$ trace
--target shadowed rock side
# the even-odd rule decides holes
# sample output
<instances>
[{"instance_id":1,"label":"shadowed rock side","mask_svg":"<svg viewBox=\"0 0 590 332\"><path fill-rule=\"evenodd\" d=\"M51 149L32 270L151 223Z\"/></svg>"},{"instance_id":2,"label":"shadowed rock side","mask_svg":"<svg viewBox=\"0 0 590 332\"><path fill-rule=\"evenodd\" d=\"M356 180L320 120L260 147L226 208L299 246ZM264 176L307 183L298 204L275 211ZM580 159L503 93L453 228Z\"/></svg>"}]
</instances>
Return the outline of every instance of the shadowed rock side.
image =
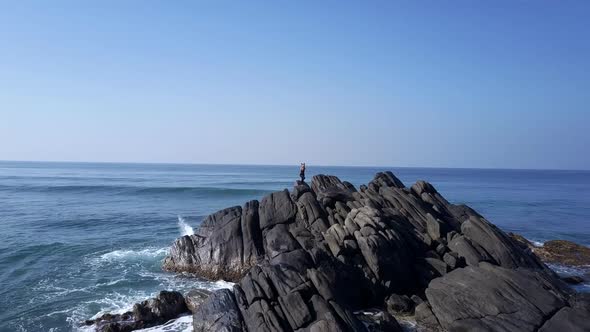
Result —
<instances>
[{"instance_id":1,"label":"shadowed rock side","mask_svg":"<svg viewBox=\"0 0 590 332\"><path fill-rule=\"evenodd\" d=\"M570 294L554 274L529 250L520 245L468 206L450 204L429 183L421 181L408 188L390 172L382 172L357 191L352 185L333 176L313 176L311 186L298 181L292 191L275 192L257 201L219 211L206 218L196 234L177 239L163 265L166 270L192 272L211 279L223 279L237 282L232 291L220 291L213 294L194 313L194 326L196 331L365 331L366 321L353 313L368 308L383 308L383 319L372 330L396 331L401 329L391 314L407 314L415 311L420 330L535 331L545 325L583 328L589 318L587 314L578 325L565 319L586 313L583 304L575 308L570 304Z\"/></svg>"}]
</instances>

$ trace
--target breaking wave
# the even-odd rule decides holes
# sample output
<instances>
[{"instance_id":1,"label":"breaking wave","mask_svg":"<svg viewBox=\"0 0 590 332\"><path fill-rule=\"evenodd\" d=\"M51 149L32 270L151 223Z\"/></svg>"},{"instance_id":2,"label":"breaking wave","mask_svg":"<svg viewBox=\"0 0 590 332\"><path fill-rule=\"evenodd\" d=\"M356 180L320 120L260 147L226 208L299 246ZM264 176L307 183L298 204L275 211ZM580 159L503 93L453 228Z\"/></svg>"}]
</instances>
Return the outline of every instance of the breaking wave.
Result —
<instances>
[{"instance_id":1,"label":"breaking wave","mask_svg":"<svg viewBox=\"0 0 590 332\"><path fill-rule=\"evenodd\" d=\"M183 216L178 216L178 225L180 229L181 236L189 235L193 235L194 234L194 230L191 226L187 224L185 218L181 217Z\"/></svg>"}]
</instances>

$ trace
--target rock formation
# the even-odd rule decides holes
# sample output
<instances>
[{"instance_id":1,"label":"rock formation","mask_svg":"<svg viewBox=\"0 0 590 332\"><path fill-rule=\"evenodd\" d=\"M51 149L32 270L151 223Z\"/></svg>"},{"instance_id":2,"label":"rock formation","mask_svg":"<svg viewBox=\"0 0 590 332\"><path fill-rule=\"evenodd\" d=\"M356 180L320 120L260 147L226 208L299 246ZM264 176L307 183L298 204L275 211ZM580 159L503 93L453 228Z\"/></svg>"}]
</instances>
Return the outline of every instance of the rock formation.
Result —
<instances>
[{"instance_id":1,"label":"rock formation","mask_svg":"<svg viewBox=\"0 0 590 332\"><path fill-rule=\"evenodd\" d=\"M131 311L120 314L106 314L94 320L87 320L84 324L89 326L94 325L96 331L105 332L126 332L150 327L163 324L169 320L177 317L181 314L188 312L187 306L184 298L182 294L178 292L161 291L156 297L139 303L136 303Z\"/></svg>"},{"instance_id":2,"label":"rock formation","mask_svg":"<svg viewBox=\"0 0 590 332\"><path fill-rule=\"evenodd\" d=\"M554 240L548 241L539 246L535 245L520 235L510 233L509 235L515 239L520 245L533 251L539 258L548 263L559 264L566 266L580 266L578 267L590 266L590 248L570 241L562 240Z\"/></svg>"},{"instance_id":3,"label":"rock formation","mask_svg":"<svg viewBox=\"0 0 590 332\"><path fill-rule=\"evenodd\" d=\"M216 291L197 308L193 315L195 331L364 331L369 326L360 311L370 308L384 308L371 330L400 331L399 323L389 314L415 314L420 329L426 331L490 331L585 330L588 325L590 303L587 298L574 298L568 289L534 254L469 207L449 203L428 182L420 181L408 188L390 172L377 173L373 180L359 189L333 176L319 175L313 177L311 185L298 181L291 192L286 190L273 193L260 200L222 210L206 218L196 234L184 236L176 240L164 262L165 270L191 272L210 279L223 279L236 282L233 290Z\"/></svg>"}]
</instances>

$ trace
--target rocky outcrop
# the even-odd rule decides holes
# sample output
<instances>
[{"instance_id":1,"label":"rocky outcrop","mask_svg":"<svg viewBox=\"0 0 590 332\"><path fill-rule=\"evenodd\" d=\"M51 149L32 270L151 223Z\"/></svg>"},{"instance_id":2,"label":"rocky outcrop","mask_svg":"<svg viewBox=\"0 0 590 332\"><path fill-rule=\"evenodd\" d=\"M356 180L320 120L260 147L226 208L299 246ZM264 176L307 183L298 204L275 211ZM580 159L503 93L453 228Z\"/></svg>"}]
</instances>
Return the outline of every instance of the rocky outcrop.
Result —
<instances>
[{"instance_id":1,"label":"rocky outcrop","mask_svg":"<svg viewBox=\"0 0 590 332\"><path fill-rule=\"evenodd\" d=\"M536 246L520 235L510 233L511 237L516 240L518 244L524 248L528 248L538 256L542 260L548 263L559 264L567 266L590 266L590 248L567 240L553 240L545 242L540 246Z\"/></svg>"},{"instance_id":2,"label":"rocky outcrop","mask_svg":"<svg viewBox=\"0 0 590 332\"><path fill-rule=\"evenodd\" d=\"M528 269L509 269L483 262L476 266L471 266L453 271L444 277L435 279L431 282L426 290L426 296L437 319L444 330L455 330L536 331L548 318L567 304L567 298L557 283L542 272Z\"/></svg>"},{"instance_id":3,"label":"rocky outcrop","mask_svg":"<svg viewBox=\"0 0 590 332\"><path fill-rule=\"evenodd\" d=\"M310 186L298 180L291 192L286 190L273 193L262 199L220 211L206 218L198 232L175 241L163 267L172 271L189 271L208 278L236 281L233 290L217 291L193 312L195 331L363 331L368 325L373 330L396 330L399 326L392 315L415 314L422 330L438 330L535 331L547 324L556 324L584 309L575 309L570 302L570 294L560 281L534 254L469 207L449 203L428 182L420 181L408 188L390 172L381 172L369 183L357 189L333 176L318 175L313 178ZM365 315L366 308L381 308L378 315Z\"/></svg>"},{"instance_id":4,"label":"rocky outcrop","mask_svg":"<svg viewBox=\"0 0 590 332\"><path fill-rule=\"evenodd\" d=\"M188 311L184 298L181 293L177 292L162 291L155 297L134 305L132 311L126 312L122 314L106 314L94 320L87 320L84 324L89 326L94 325L96 331L101 332L123 332L146 328L162 324Z\"/></svg>"},{"instance_id":5,"label":"rocky outcrop","mask_svg":"<svg viewBox=\"0 0 590 332\"><path fill-rule=\"evenodd\" d=\"M226 289L222 289L215 292L203 303L199 306L198 310L193 313L193 322L194 332L216 331L235 332L243 331L243 322L239 311L236 305L234 296L232 292Z\"/></svg>"}]
</instances>

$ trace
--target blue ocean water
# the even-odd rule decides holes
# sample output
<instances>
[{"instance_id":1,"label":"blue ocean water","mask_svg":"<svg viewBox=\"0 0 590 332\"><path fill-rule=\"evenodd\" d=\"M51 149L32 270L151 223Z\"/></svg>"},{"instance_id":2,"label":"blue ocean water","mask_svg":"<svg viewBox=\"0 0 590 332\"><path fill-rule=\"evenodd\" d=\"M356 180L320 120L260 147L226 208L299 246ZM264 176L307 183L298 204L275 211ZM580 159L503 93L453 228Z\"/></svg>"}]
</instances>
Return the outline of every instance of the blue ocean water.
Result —
<instances>
[{"instance_id":1,"label":"blue ocean water","mask_svg":"<svg viewBox=\"0 0 590 332\"><path fill-rule=\"evenodd\" d=\"M133 303L154 295L161 289L187 290L194 287L211 288L228 287L227 283L206 281L160 271L161 261L173 240L198 225L203 216L225 207L242 204L249 199L259 199L268 192L291 187L298 175L298 166L181 165L155 164L0 162L0 286L0 331L64 331L79 330L79 322L103 312L128 309ZM408 186L420 179L428 180L451 202L468 204L504 230L519 233L532 240L541 242L552 239L566 239L590 246L590 171L489 170L464 169L339 167L316 167L308 164L308 179L319 173L336 175L358 186L368 182L377 171L391 170Z\"/></svg>"}]
</instances>

